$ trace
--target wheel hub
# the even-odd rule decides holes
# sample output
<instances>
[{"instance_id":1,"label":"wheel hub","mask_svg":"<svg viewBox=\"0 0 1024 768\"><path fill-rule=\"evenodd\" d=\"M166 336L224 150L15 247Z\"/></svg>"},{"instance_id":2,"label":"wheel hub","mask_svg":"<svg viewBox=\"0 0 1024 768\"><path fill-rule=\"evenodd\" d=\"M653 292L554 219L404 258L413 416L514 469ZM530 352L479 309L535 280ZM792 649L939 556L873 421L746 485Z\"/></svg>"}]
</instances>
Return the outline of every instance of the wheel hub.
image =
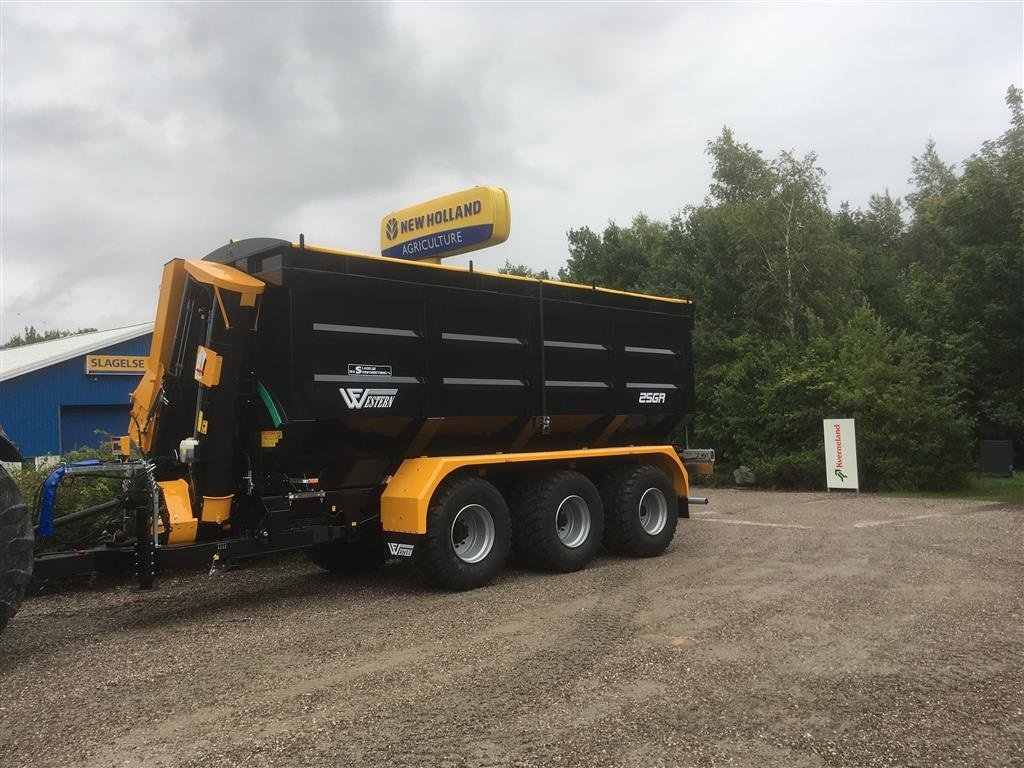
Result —
<instances>
[{"instance_id":1,"label":"wheel hub","mask_svg":"<svg viewBox=\"0 0 1024 768\"><path fill-rule=\"evenodd\" d=\"M584 499L576 495L571 495L562 500L556 512L555 519L556 530L560 543L569 548L575 548L581 546L589 536L591 528L591 514L589 506Z\"/></svg>"},{"instance_id":2,"label":"wheel hub","mask_svg":"<svg viewBox=\"0 0 1024 768\"><path fill-rule=\"evenodd\" d=\"M456 514L451 527L451 543L456 556L465 563L474 564L486 558L493 548L495 541L495 528L492 516L486 508L478 504L471 504L464 507Z\"/></svg>"},{"instance_id":3,"label":"wheel hub","mask_svg":"<svg viewBox=\"0 0 1024 768\"><path fill-rule=\"evenodd\" d=\"M642 496L639 505L639 517L642 528L649 535L658 535L665 527L668 520L668 506L666 498L660 489L652 487L646 490Z\"/></svg>"}]
</instances>

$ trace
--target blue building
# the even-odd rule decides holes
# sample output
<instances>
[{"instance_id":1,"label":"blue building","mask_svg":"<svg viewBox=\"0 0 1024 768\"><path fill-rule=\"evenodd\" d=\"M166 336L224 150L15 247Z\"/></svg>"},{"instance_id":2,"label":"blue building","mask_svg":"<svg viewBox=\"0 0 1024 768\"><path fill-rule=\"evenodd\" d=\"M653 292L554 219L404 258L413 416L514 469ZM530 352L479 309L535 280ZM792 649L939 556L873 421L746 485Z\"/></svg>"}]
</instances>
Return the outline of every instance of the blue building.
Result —
<instances>
[{"instance_id":1,"label":"blue building","mask_svg":"<svg viewBox=\"0 0 1024 768\"><path fill-rule=\"evenodd\" d=\"M151 342L153 322L77 335L0 351L0 425L26 458L60 454L82 447L95 447L106 440L107 435L125 435L128 430L131 393L138 383Z\"/></svg>"}]
</instances>

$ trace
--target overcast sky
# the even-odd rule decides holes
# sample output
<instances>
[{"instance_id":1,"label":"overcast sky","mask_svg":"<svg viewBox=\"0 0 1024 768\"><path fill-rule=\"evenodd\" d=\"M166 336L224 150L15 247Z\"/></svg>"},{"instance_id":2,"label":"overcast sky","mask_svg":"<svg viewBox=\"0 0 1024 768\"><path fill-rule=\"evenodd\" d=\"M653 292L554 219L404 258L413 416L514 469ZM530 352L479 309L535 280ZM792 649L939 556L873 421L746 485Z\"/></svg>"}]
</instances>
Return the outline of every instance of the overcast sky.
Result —
<instances>
[{"instance_id":1,"label":"overcast sky","mask_svg":"<svg viewBox=\"0 0 1024 768\"><path fill-rule=\"evenodd\" d=\"M705 145L728 124L740 139L773 155L779 150L817 151L831 188L830 202L863 206L873 191L905 192L912 158L934 136L943 159L959 162L1009 125L1004 92L1024 79L1024 3L819 4L190 4L1 4L2 90L0 277L0 340L33 323L38 330L85 326L107 328L153 319L161 265L173 257L200 258L232 237L269 236L377 253L379 220L392 209L475 184L503 185L511 195L512 229L508 243L450 261L494 270L506 260L553 269L565 262L567 229L627 222L640 210L659 219L704 198L711 177Z\"/></svg>"}]
</instances>

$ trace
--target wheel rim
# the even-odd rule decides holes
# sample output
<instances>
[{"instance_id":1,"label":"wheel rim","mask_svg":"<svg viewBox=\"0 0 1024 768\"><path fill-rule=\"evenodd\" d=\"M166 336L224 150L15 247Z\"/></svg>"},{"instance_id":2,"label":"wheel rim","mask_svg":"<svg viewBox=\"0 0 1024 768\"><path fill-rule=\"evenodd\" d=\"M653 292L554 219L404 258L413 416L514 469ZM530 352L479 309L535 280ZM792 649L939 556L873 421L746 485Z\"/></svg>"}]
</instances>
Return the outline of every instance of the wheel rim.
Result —
<instances>
[{"instance_id":1,"label":"wheel rim","mask_svg":"<svg viewBox=\"0 0 1024 768\"><path fill-rule=\"evenodd\" d=\"M642 496L639 505L639 517L642 528L648 535L657 535L665 528L668 518L668 506L667 501L662 491L653 487L647 489Z\"/></svg>"},{"instance_id":2,"label":"wheel rim","mask_svg":"<svg viewBox=\"0 0 1024 768\"><path fill-rule=\"evenodd\" d=\"M591 515L589 506L585 500L575 494L565 498L560 504L556 513L555 521L558 538L563 545L569 548L575 548L581 546L588 538L591 528Z\"/></svg>"},{"instance_id":3,"label":"wheel rim","mask_svg":"<svg viewBox=\"0 0 1024 768\"><path fill-rule=\"evenodd\" d=\"M471 504L464 507L456 514L451 527L451 543L457 557L465 563L477 563L484 559L492 550L495 542L495 528L493 518L486 508L478 504Z\"/></svg>"}]
</instances>

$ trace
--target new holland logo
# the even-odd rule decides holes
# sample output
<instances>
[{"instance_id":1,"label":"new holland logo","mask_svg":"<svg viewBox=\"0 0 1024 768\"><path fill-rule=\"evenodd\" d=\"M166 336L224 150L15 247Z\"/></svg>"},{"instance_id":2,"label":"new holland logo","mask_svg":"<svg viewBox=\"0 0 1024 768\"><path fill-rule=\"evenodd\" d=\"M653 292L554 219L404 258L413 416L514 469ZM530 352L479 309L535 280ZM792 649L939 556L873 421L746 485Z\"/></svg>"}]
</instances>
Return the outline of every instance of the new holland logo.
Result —
<instances>
[{"instance_id":1,"label":"new holland logo","mask_svg":"<svg viewBox=\"0 0 1024 768\"><path fill-rule=\"evenodd\" d=\"M400 543L388 542L388 547L391 555L398 557L411 557L414 550L414 545L410 544L404 544Z\"/></svg>"},{"instance_id":2,"label":"new holland logo","mask_svg":"<svg viewBox=\"0 0 1024 768\"><path fill-rule=\"evenodd\" d=\"M398 234L398 222L396 218L392 217L387 221L385 230L388 240L394 240Z\"/></svg>"},{"instance_id":3,"label":"new holland logo","mask_svg":"<svg viewBox=\"0 0 1024 768\"><path fill-rule=\"evenodd\" d=\"M349 409L390 408L393 404L398 388L339 388L346 405Z\"/></svg>"}]
</instances>

